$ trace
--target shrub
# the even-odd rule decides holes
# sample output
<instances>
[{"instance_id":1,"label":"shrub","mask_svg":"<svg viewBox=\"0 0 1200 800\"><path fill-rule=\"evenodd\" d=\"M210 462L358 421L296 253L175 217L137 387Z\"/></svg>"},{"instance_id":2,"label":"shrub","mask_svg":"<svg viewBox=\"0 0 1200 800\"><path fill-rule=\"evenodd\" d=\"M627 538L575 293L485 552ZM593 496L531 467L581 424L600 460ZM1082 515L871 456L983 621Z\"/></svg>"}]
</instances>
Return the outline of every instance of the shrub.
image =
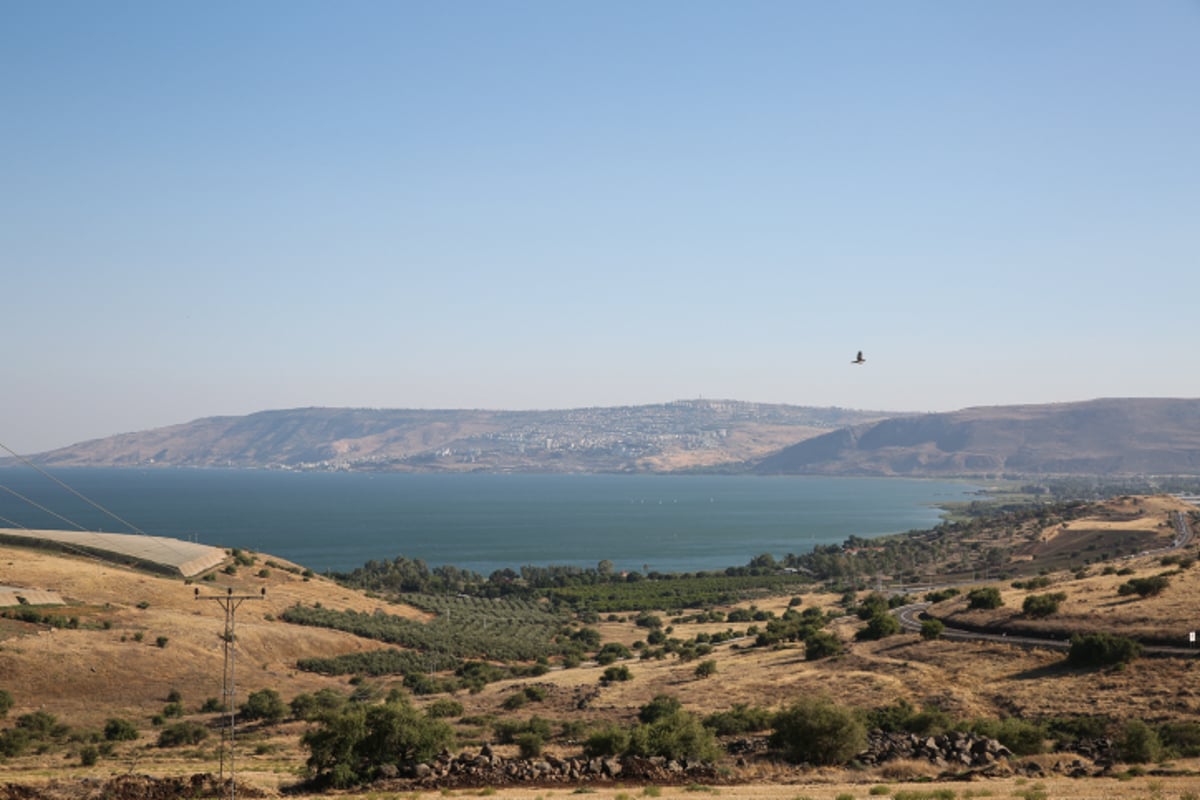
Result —
<instances>
[{"instance_id":1,"label":"shrub","mask_svg":"<svg viewBox=\"0 0 1200 800\"><path fill-rule=\"evenodd\" d=\"M870 618L866 627L857 632L855 639L862 641L878 640L899 633L901 628L897 619L885 611L876 614Z\"/></svg>"},{"instance_id":2,"label":"shrub","mask_svg":"<svg viewBox=\"0 0 1200 800\"><path fill-rule=\"evenodd\" d=\"M1037 618L1044 618L1057 613L1062 602L1066 600L1067 594L1060 592L1040 595L1030 595L1025 598L1023 604L1023 611L1026 616Z\"/></svg>"},{"instance_id":3,"label":"shrub","mask_svg":"<svg viewBox=\"0 0 1200 800\"><path fill-rule=\"evenodd\" d=\"M804 640L805 646L805 660L815 660L840 655L842 651L842 642L835 634L823 631L816 631L807 636Z\"/></svg>"},{"instance_id":4,"label":"shrub","mask_svg":"<svg viewBox=\"0 0 1200 800\"><path fill-rule=\"evenodd\" d=\"M773 720L772 746L780 748L788 759L794 762L805 762L817 765L834 765L846 763L865 748L867 739L865 727L852 710L835 704L827 699L802 699L776 714Z\"/></svg>"},{"instance_id":5,"label":"shrub","mask_svg":"<svg viewBox=\"0 0 1200 800\"><path fill-rule=\"evenodd\" d=\"M758 706L750 707L744 704L736 704L728 711L714 713L704 719L703 724L719 736L738 735L767 729L771 727L772 713L766 709Z\"/></svg>"},{"instance_id":6,"label":"shrub","mask_svg":"<svg viewBox=\"0 0 1200 800\"><path fill-rule=\"evenodd\" d=\"M277 722L283 719L287 716L289 709L276 690L268 688L250 694L239 710L241 717L246 720L263 720L270 723Z\"/></svg>"},{"instance_id":7,"label":"shrub","mask_svg":"<svg viewBox=\"0 0 1200 800\"><path fill-rule=\"evenodd\" d=\"M8 690L0 689L0 718L7 716L8 711L14 706L14 699L12 695Z\"/></svg>"},{"instance_id":8,"label":"shrub","mask_svg":"<svg viewBox=\"0 0 1200 800\"><path fill-rule=\"evenodd\" d=\"M922 622L920 632L921 637L925 640L933 640L940 639L944 633L945 627L944 623L940 620L936 619L927 619Z\"/></svg>"},{"instance_id":9,"label":"shrub","mask_svg":"<svg viewBox=\"0 0 1200 800\"><path fill-rule=\"evenodd\" d=\"M1141 719L1132 719L1125 724L1118 742L1118 747L1122 760L1128 763L1144 763L1158 760L1162 752L1161 742L1156 732Z\"/></svg>"},{"instance_id":10,"label":"shrub","mask_svg":"<svg viewBox=\"0 0 1200 800\"><path fill-rule=\"evenodd\" d=\"M1073 636L1067 659L1068 663L1075 666L1104 666L1129 663L1141 654L1142 648L1138 642L1128 638L1101 632Z\"/></svg>"},{"instance_id":11,"label":"shrub","mask_svg":"<svg viewBox=\"0 0 1200 800\"><path fill-rule=\"evenodd\" d=\"M716 761L721 751L711 730L705 728L695 716L685 710L677 710L646 724L637 726L631 736L629 752L646 757L660 757L677 760L684 759L706 762Z\"/></svg>"},{"instance_id":12,"label":"shrub","mask_svg":"<svg viewBox=\"0 0 1200 800\"><path fill-rule=\"evenodd\" d=\"M606 686L616 682L622 682L630 680L632 676L627 666L623 665L611 666L606 668L600 679L601 684Z\"/></svg>"},{"instance_id":13,"label":"shrub","mask_svg":"<svg viewBox=\"0 0 1200 800\"><path fill-rule=\"evenodd\" d=\"M372 706L353 704L341 711L328 714L316 728L304 734L300 743L310 751L308 766L322 780L342 788L373 779L381 766L427 761L452 744L454 739L453 730L448 724L421 714L400 695L384 704Z\"/></svg>"},{"instance_id":14,"label":"shrub","mask_svg":"<svg viewBox=\"0 0 1200 800\"><path fill-rule=\"evenodd\" d=\"M1130 580L1118 587L1118 595L1123 596L1135 594L1142 598L1157 595L1166 589L1169 584L1169 579L1165 574L1143 578L1135 578Z\"/></svg>"},{"instance_id":15,"label":"shrub","mask_svg":"<svg viewBox=\"0 0 1200 800\"><path fill-rule=\"evenodd\" d=\"M994 738L1017 755L1033 755L1043 752L1046 735L1046 730L1042 725L1013 717L1009 717L1001 720L978 720L972 726L972 731L980 735Z\"/></svg>"},{"instance_id":16,"label":"shrub","mask_svg":"<svg viewBox=\"0 0 1200 800\"><path fill-rule=\"evenodd\" d=\"M970 591L967 596L968 600L968 608L973 609L995 609L1003 606L1003 600L998 589L994 587L981 587Z\"/></svg>"},{"instance_id":17,"label":"shrub","mask_svg":"<svg viewBox=\"0 0 1200 800\"><path fill-rule=\"evenodd\" d=\"M504 709L512 711L522 708L528 701L526 695L521 692L516 692L506 698L501 704Z\"/></svg>"},{"instance_id":18,"label":"shrub","mask_svg":"<svg viewBox=\"0 0 1200 800\"><path fill-rule=\"evenodd\" d=\"M936 603L943 602L959 595L960 591L955 588L951 587L945 589L929 592L923 598L930 603Z\"/></svg>"},{"instance_id":19,"label":"shrub","mask_svg":"<svg viewBox=\"0 0 1200 800\"><path fill-rule=\"evenodd\" d=\"M295 718L311 721L326 713L338 710L344 706L347 701L346 697L332 688L325 687L314 694L303 693L294 697L289 706L291 713Z\"/></svg>"},{"instance_id":20,"label":"shrub","mask_svg":"<svg viewBox=\"0 0 1200 800\"><path fill-rule=\"evenodd\" d=\"M99 749L93 745L86 745L80 751L80 762L82 766L94 766L98 761L100 753Z\"/></svg>"},{"instance_id":21,"label":"shrub","mask_svg":"<svg viewBox=\"0 0 1200 800\"><path fill-rule=\"evenodd\" d=\"M427 706L426 713L429 717L437 719L442 718L461 717L464 712L464 708L462 704L456 700L449 698L442 698Z\"/></svg>"},{"instance_id":22,"label":"shrub","mask_svg":"<svg viewBox=\"0 0 1200 800\"><path fill-rule=\"evenodd\" d=\"M158 746L163 748L197 744L207 738L209 732L203 725L193 722L179 722L164 728L160 733L158 741Z\"/></svg>"},{"instance_id":23,"label":"shrub","mask_svg":"<svg viewBox=\"0 0 1200 800\"><path fill-rule=\"evenodd\" d=\"M156 646L160 648L165 648L169 641L168 637L164 636L158 636L155 642Z\"/></svg>"},{"instance_id":24,"label":"shrub","mask_svg":"<svg viewBox=\"0 0 1200 800\"><path fill-rule=\"evenodd\" d=\"M616 756L622 754L629 748L631 736L629 730L618 725L611 724L597 730L590 735L584 743L583 750L584 756L590 758Z\"/></svg>"},{"instance_id":25,"label":"shrub","mask_svg":"<svg viewBox=\"0 0 1200 800\"><path fill-rule=\"evenodd\" d=\"M694 671L695 676L699 679L708 678L717 673L717 664L715 660L706 660L697 665Z\"/></svg>"},{"instance_id":26,"label":"shrub","mask_svg":"<svg viewBox=\"0 0 1200 800\"><path fill-rule=\"evenodd\" d=\"M543 738L539 735L531 732L527 732L518 735L515 739L515 743L518 745L520 757L527 759L535 758L541 755L544 742Z\"/></svg>"},{"instance_id":27,"label":"shrub","mask_svg":"<svg viewBox=\"0 0 1200 800\"><path fill-rule=\"evenodd\" d=\"M223 712L225 708L221 700L215 697L208 697L200 707L200 713L216 713Z\"/></svg>"},{"instance_id":28,"label":"shrub","mask_svg":"<svg viewBox=\"0 0 1200 800\"><path fill-rule=\"evenodd\" d=\"M182 703L174 702L165 705L162 712L162 716L166 718L182 718L185 714L185 710Z\"/></svg>"},{"instance_id":29,"label":"shrub","mask_svg":"<svg viewBox=\"0 0 1200 800\"><path fill-rule=\"evenodd\" d=\"M126 720L118 718L110 718L106 723L104 729L103 734L105 741L129 741L136 740L139 736L137 729L132 723Z\"/></svg>"},{"instance_id":30,"label":"shrub","mask_svg":"<svg viewBox=\"0 0 1200 800\"><path fill-rule=\"evenodd\" d=\"M650 702L640 708L638 715L639 721L645 724L651 723L659 719L670 715L682 709L682 703L673 696L665 694L658 694Z\"/></svg>"}]
</instances>

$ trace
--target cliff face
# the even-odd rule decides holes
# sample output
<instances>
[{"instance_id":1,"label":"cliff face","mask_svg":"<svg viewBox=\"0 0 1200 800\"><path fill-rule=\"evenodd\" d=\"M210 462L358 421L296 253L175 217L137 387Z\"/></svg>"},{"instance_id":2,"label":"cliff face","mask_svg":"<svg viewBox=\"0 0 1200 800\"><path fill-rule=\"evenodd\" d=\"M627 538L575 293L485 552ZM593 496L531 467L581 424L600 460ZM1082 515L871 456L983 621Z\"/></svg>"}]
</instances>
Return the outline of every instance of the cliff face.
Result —
<instances>
[{"instance_id":1,"label":"cliff face","mask_svg":"<svg viewBox=\"0 0 1200 800\"><path fill-rule=\"evenodd\" d=\"M1065 404L972 408L950 413L899 417L832 432L791 446L756 463L755 471L765 474L822 474L936 476L1009 473L1032 474L1200 474L1200 399L1105 399Z\"/></svg>"}]
</instances>

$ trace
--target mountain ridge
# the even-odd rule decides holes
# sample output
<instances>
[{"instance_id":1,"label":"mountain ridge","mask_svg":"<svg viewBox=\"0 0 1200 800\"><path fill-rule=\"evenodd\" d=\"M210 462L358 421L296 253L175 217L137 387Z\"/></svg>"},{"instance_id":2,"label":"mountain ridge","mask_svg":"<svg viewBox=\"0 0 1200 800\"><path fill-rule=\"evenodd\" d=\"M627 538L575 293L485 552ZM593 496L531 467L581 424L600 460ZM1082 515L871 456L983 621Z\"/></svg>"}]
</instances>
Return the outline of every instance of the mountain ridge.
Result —
<instances>
[{"instance_id":1,"label":"mountain ridge","mask_svg":"<svg viewBox=\"0 0 1200 800\"><path fill-rule=\"evenodd\" d=\"M1102 398L1062 403L971 407L951 412L901 413L702 399L647 405L546 410L306 408L261 411L246 415L206 417L181 424L87 441L31 457L42 466L164 466L411 471L624 472L738 471L768 474L948 477L1067 475L1200 474L1200 398Z\"/></svg>"},{"instance_id":2,"label":"mountain ridge","mask_svg":"<svg viewBox=\"0 0 1200 800\"><path fill-rule=\"evenodd\" d=\"M761 474L822 474L929 477L1013 474L1020 475L1085 474L1093 475L1200 474L1200 400L1171 398L1103 398L1095 400L1036 405L978 406L952 412L902 416L850 427L805 440L757 462L753 470Z\"/></svg>"}]
</instances>

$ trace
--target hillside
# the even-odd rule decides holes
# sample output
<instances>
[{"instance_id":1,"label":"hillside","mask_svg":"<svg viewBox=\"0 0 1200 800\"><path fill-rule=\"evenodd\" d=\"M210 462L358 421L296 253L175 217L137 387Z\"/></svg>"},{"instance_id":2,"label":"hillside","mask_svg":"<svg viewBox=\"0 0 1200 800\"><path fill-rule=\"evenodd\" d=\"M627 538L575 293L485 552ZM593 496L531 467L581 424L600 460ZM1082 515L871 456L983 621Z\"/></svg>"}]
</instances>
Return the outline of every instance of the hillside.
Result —
<instances>
[{"instance_id":1,"label":"hillside","mask_svg":"<svg viewBox=\"0 0 1200 800\"><path fill-rule=\"evenodd\" d=\"M742 463L835 428L885 418L887 413L713 400L694 400L655 405L551 411L397 410L318 408L265 411L240 417L213 417L173 426L90 441L34 456L36 463L49 466L131 466L280 467L294 469L352 469L414 471L503 471L564 472L666 471Z\"/></svg>"},{"instance_id":2,"label":"hillside","mask_svg":"<svg viewBox=\"0 0 1200 800\"><path fill-rule=\"evenodd\" d=\"M950 476L1045 475L1200 475L1200 399L1101 399L1079 403L972 408L950 413L900 417L853 426L806 440L760 460L753 469L762 474Z\"/></svg>"},{"instance_id":3,"label":"hillside","mask_svg":"<svg viewBox=\"0 0 1200 800\"><path fill-rule=\"evenodd\" d=\"M222 616L219 604L192 599L195 585L204 596L266 592L265 600L243 602L237 615L237 696L271 687L285 700L326 689L347 697L378 698L402 684L402 676L361 677L323 675L296 669L298 659L381 649L380 643L345 632L284 622L285 611L295 605L430 619L428 612L333 584L264 554L247 554L254 564L193 584L82 557L0 546L0 582L56 591L67 604L38 610L79 619L76 628L0 618L0 682L16 701L0 728L9 731L20 716L44 711L75 730L97 730L113 717L129 720L139 729L139 740L119 743L93 767L79 766L78 743L0 760L0 780L21 783L125 774L180 775L215 770L219 744L214 734L197 747L163 748L155 745L168 696L179 693L184 719L217 730L221 719L199 706L221 692ZM830 631L847 646L839 657L807 661L803 642L753 647L753 637L728 640L710 649L715 678L698 676L696 662L681 655L623 660L631 678L609 684L600 679L607 668L592 661L539 674L509 678L455 694L411 695L421 709L451 699L462 707L452 719L461 746L471 753L496 739L502 723L540 718L548 722L547 755L564 758L578 752L581 731L610 723L634 725L639 709L660 693L676 697L684 709L703 715L744 705L777 709L800 698L825 695L845 705L874 710L902 701L962 720L985 718L1145 720L1156 725L1191 725L1200 704L1192 658L1139 659L1119 670L1064 669L1062 652L988 642L928 641L909 633L856 642L863 623L845 607L845 598L814 585L803 594L803 607L826 611ZM1163 572L1163 555L1124 559L1120 576L1095 564L1091 570L1050 572L1042 586L1026 590L999 583L1005 603L990 622L1001 625L1020 623L1022 599L1032 593L1060 591L1068 598L1049 623L1127 633L1190 630L1200 568L1175 569L1165 592L1141 599L1121 596L1119 583ZM726 776L743 786L720 787L725 797L794 798L798 782L814 797L865 796L868 785L922 780L942 774L946 766L914 761L844 771L791 766L753 755L753 750L724 757ZM244 724L238 764L241 782L273 792L300 780L305 754L299 738L313 723L290 718L273 725ZM1112 501L1065 525L1057 523L1035 539L1113 532L1124 537L1132 524L1153 542L1183 505L1170 498ZM1075 754L1048 753L1032 757L1060 797L1106 797L1147 787L1110 778L1058 784ZM663 609L674 638L698 641L747 624ZM649 636L632 612L594 623L604 641L635 648ZM974 776L970 785L995 796L1013 796L1023 777L1002 771L997 777ZM739 604L779 618L794 605L790 594ZM939 616L980 615L957 598L944 603ZM1195 774L1164 772L1157 785L1186 786ZM619 784L596 792L602 798L630 797ZM530 788L500 795L527 798L548 792ZM512 758L517 746L499 743L497 752ZM684 787L667 788L663 795L683 797ZM1037 546L1015 558L1041 558ZM1195 546L1177 554L1195 558Z\"/></svg>"}]
</instances>

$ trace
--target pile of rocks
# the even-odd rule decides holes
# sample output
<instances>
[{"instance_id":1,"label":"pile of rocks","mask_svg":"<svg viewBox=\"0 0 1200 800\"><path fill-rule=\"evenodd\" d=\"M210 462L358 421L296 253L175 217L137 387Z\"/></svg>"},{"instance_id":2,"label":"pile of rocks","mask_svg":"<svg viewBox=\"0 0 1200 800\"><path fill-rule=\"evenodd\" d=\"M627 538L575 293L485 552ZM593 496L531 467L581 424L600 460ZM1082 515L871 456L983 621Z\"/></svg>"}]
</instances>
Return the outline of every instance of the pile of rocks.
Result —
<instances>
[{"instance_id":1,"label":"pile of rocks","mask_svg":"<svg viewBox=\"0 0 1200 800\"><path fill-rule=\"evenodd\" d=\"M871 734L867 750L857 757L860 762L867 765L874 765L897 759L926 760L939 767L981 768L990 766L1012 755L1011 751L994 739L964 732L955 732L934 736L923 736L905 733L890 733L878 731Z\"/></svg>"},{"instance_id":2,"label":"pile of rocks","mask_svg":"<svg viewBox=\"0 0 1200 800\"><path fill-rule=\"evenodd\" d=\"M464 752L456 756L444 752L432 762L414 765L404 777L399 774L381 776L385 778L406 777L417 785L444 787L480 787L510 784L572 784L621 780L642 783L724 783L715 766L660 758L644 758L632 756L605 758L504 758L485 745L477 755Z\"/></svg>"}]
</instances>

